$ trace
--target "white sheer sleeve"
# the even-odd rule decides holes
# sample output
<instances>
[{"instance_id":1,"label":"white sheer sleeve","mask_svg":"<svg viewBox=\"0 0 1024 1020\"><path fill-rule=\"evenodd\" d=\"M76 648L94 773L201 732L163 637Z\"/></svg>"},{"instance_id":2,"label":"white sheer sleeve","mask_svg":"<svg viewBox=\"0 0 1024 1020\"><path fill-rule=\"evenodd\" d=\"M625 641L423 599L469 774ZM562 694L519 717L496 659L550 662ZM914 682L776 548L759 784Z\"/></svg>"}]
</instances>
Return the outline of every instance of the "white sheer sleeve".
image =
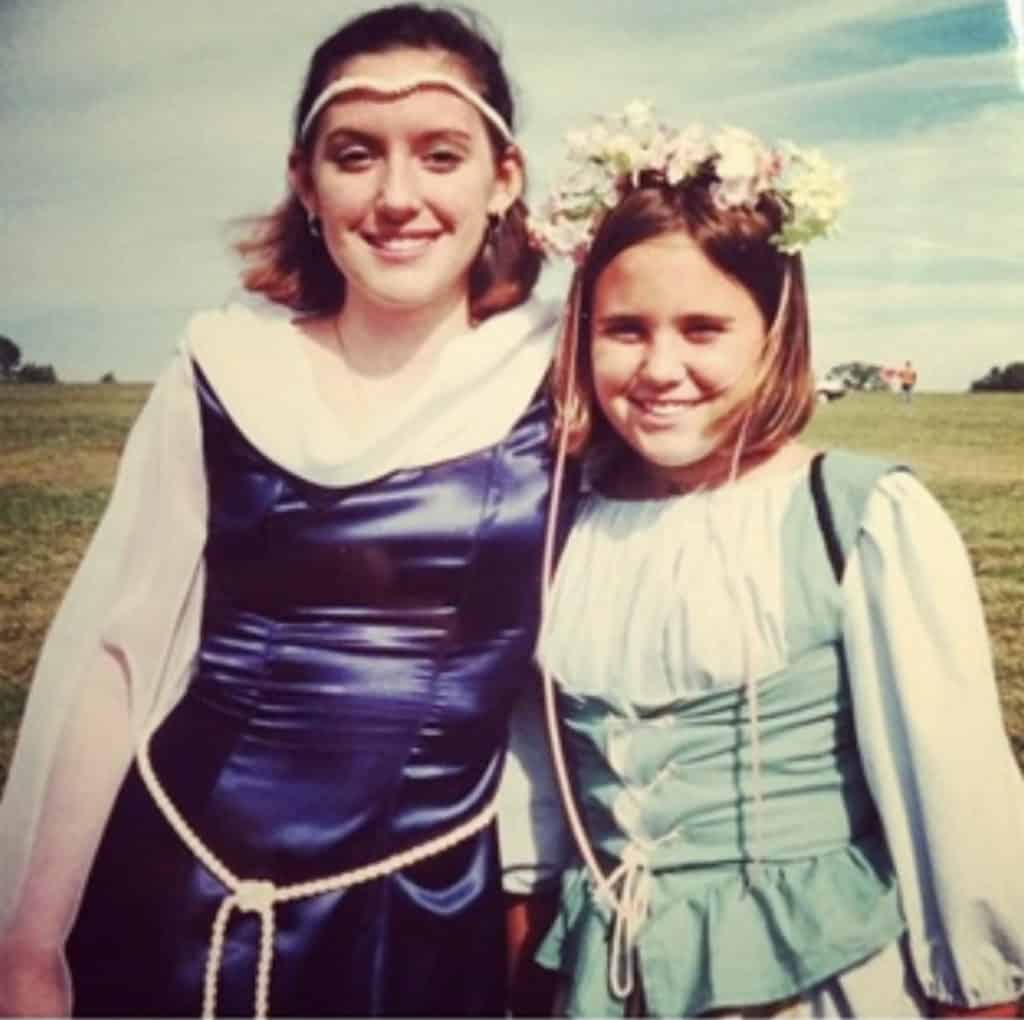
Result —
<instances>
[{"instance_id":1,"label":"white sheer sleeve","mask_svg":"<svg viewBox=\"0 0 1024 1020\"><path fill-rule=\"evenodd\" d=\"M206 499L198 409L188 355L180 352L158 381L128 438L109 505L48 633L34 676L0 812L0 924L28 939L61 941L72 921L84 878L135 744L135 735L176 700L196 645L202 549L205 538Z\"/></svg>"},{"instance_id":2,"label":"white sheer sleeve","mask_svg":"<svg viewBox=\"0 0 1024 1020\"><path fill-rule=\"evenodd\" d=\"M844 580L845 634L859 741L867 779L879 809L895 864L915 971L926 995L937 1000L973 1006L1013 1000L1024 988L1024 786L1006 738L994 681L991 654L979 598L966 550L950 519L930 494L908 473L886 476L872 495Z\"/></svg>"},{"instance_id":3,"label":"white sheer sleeve","mask_svg":"<svg viewBox=\"0 0 1024 1020\"><path fill-rule=\"evenodd\" d=\"M539 681L532 676L518 700L510 720L509 747L499 798L498 826L505 892L523 895L549 889L558 879L571 853L571 838L564 818L560 795L555 777L546 729Z\"/></svg>"}]
</instances>

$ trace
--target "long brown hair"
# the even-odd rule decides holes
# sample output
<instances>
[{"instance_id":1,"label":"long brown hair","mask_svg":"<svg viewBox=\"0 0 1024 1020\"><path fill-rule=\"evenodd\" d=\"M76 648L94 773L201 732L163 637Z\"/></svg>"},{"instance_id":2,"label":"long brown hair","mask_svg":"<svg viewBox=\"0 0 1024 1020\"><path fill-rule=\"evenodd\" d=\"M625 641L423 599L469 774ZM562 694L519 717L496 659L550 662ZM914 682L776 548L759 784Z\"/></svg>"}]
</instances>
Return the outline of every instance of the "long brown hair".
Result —
<instances>
[{"instance_id":1,"label":"long brown hair","mask_svg":"<svg viewBox=\"0 0 1024 1020\"><path fill-rule=\"evenodd\" d=\"M359 55L408 48L443 51L455 57L485 99L514 131L515 109L512 90L496 46L489 41L476 15L461 9L429 8L415 2L376 9L347 23L322 42L312 57L293 119L293 147L309 157L316 139L316 124L303 138L300 128L315 99L346 62ZM312 235L303 205L292 192L268 214L240 220L244 235L234 246L248 264L241 275L245 288L298 311L323 312L339 310L345 299L345 280L319 238ZM521 199L515 202L500 221L491 222L469 273L470 313L477 322L520 303L530 296L540 271L542 257L530 244L527 231L527 207ZM485 120L495 161L504 155L509 143Z\"/></svg>"},{"instance_id":2,"label":"long brown hair","mask_svg":"<svg viewBox=\"0 0 1024 1020\"><path fill-rule=\"evenodd\" d=\"M814 382L811 368L810 331L802 257L780 252L771 240L782 225L784 210L772 195L762 196L756 207L721 208L714 201L711 190L712 176L704 173L672 187L654 175L641 175L640 180L605 216L584 259L573 276L566 315L556 357L553 379L560 428L568 430L568 451L578 453L600 440L619 441L596 401L591 355L592 313L595 287L603 271L626 249L665 234L684 231L714 264L742 285L755 301L767 326L767 340L748 396L714 425L720 437L719 451L755 461L768 455L805 428L814 408Z\"/></svg>"}]
</instances>

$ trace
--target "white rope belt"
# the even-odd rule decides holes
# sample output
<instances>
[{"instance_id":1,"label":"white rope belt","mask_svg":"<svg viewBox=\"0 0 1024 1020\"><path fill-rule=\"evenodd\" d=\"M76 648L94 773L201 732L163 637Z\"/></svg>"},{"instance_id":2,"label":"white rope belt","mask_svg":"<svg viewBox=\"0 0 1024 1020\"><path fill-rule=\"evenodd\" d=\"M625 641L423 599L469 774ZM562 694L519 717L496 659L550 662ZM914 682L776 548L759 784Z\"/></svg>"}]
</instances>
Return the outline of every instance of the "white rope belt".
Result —
<instances>
[{"instance_id":1,"label":"white rope belt","mask_svg":"<svg viewBox=\"0 0 1024 1020\"><path fill-rule=\"evenodd\" d=\"M153 770L149 755L150 731L140 742L136 757L141 776L154 801L177 834L193 854L229 891L221 903L213 922L204 983L203 1018L216 1017L217 983L222 960L226 928L234 910L259 914L261 931L256 978L254 1018L265 1020L268 1014L275 931L275 905L339 890L380 878L445 851L485 828L497 814L497 797L493 798L479 813L447 832L418 845L363 866L307 882L278 886L268 880L239 878L204 844L173 804Z\"/></svg>"}]
</instances>

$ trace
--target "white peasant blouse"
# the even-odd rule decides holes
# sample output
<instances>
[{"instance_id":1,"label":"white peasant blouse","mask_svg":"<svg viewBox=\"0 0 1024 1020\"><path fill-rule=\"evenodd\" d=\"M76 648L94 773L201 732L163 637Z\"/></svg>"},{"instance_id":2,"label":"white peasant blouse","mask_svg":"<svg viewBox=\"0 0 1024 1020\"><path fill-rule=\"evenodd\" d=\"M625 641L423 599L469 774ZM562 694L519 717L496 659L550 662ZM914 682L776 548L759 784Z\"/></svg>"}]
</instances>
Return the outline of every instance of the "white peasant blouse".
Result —
<instances>
[{"instance_id":1,"label":"white peasant blouse","mask_svg":"<svg viewBox=\"0 0 1024 1020\"><path fill-rule=\"evenodd\" d=\"M1013 1000L1024 992L1024 785L1004 731L980 600L964 544L946 513L911 473L893 471L875 485L842 581L842 638L848 662L860 754L893 857L908 929L906 948L923 991L929 998L975 1005ZM599 696L627 715L778 672L787 661L784 591L783 517L797 487L808 485L807 468L668 499L625 501L590 493L584 500L558 567L538 656L568 692ZM884 997L885 989L903 988L896 949L846 975L846 984L826 989L833 1007L845 1001L853 1015L903 1015L920 1007L908 999Z\"/></svg>"}]
</instances>

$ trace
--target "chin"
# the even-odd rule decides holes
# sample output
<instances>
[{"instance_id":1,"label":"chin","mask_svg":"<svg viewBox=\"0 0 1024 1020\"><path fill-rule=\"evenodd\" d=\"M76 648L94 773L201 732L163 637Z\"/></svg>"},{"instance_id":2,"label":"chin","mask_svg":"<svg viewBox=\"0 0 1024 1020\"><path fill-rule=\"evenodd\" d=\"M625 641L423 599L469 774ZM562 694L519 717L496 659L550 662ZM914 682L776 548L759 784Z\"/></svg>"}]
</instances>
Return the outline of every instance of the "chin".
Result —
<instances>
[{"instance_id":1,"label":"chin","mask_svg":"<svg viewBox=\"0 0 1024 1020\"><path fill-rule=\"evenodd\" d=\"M368 300L382 308L389 308L399 311L414 311L442 305L452 300L453 295L460 293L460 288L454 284L448 287L433 282L408 280L402 285L383 287L364 288L363 292Z\"/></svg>"},{"instance_id":2,"label":"chin","mask_svg":"<svg viewBox=\"0 0 1024 1020\"><path fill-rule=\"evenodd\" d=\"M698 464L708 458L714 452L715 444L707 441L697 441L690 443L681 443L677 440L672 442L652 442L645 437L629 444L637 455L655 468L669 470L676 468L686 468Z\"/></svg>"}]
</instances>

